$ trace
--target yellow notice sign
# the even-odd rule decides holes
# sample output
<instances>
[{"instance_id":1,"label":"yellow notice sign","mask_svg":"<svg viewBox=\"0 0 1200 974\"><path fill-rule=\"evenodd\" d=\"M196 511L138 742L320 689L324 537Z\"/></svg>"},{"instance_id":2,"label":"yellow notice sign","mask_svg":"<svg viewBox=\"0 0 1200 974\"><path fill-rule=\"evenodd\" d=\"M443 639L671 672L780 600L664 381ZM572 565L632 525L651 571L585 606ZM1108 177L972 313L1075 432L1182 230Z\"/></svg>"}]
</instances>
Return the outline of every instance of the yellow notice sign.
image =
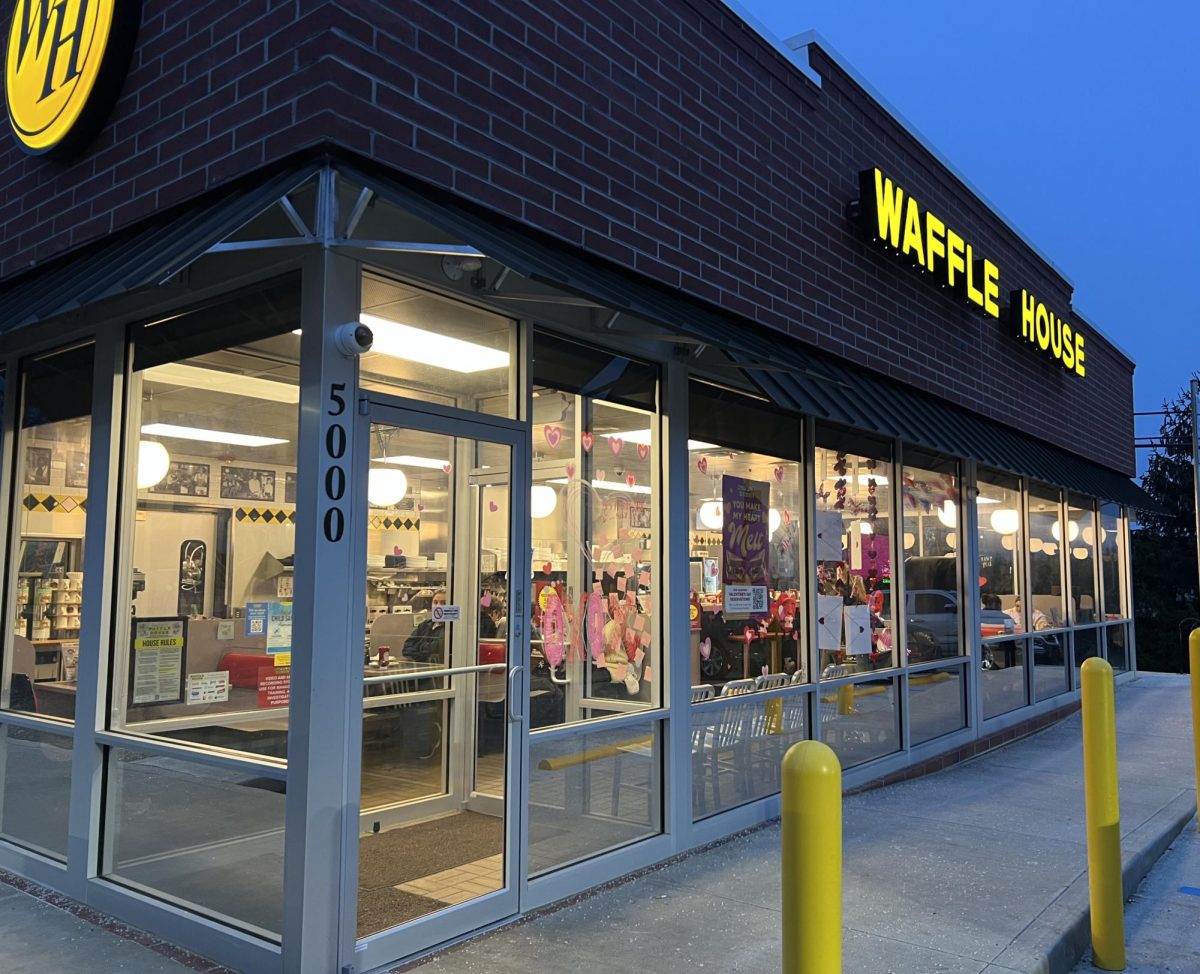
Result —
<instances>
[{"instance_id":1,"label":"yellow notice sign","mask_svg":"<svg viewBox=\"0 0 1200 974\"><path fill-rule=\"evenodd\" d=\"M167 620L163 621L137 621L135 628L134 649L138 651L168 649L181 649L185 646L184 624L182 620Z\"/></svg>"},{"instance_id":2,"label":"yellow notice sign","mask_svg":"<svg viewBox=\"0 0 1200 974\"><path fill-rule=\"evenodd\" d=\"M275 668L279 668L290 667L291 663L291 652L274 653L273 659Z\"/></svg>"}]
</instances>

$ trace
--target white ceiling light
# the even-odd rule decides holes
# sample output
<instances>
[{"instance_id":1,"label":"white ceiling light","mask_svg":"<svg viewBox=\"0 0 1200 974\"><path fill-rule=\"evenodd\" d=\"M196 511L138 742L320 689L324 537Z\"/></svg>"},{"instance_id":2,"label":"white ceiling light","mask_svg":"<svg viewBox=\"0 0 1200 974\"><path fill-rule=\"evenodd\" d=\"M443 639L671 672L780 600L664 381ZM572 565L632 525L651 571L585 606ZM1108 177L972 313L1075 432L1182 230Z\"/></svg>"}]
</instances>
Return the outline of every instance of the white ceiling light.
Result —
<instances>
[{"instance_id":1,"label":"white ceiling light","mask_svg":"<svg viewBox=\"0 0 1200 974\"><path fill-rule=\"evenodd\" d=\"M862 535L873 535L874 529L872 525L869 521L864 520L856 523L859 523L859 533Z\"/></svg>"},{"instance_id":2,"label":"white ceiling light","mask_svg":"<svg viewBox=\"0 0 1200 974\"><path fill-rule=\"evenodd\" d=\"M1020 515L1016 509L1008 508L1000 508L992 512L990 522L993 529L1002 535L1012 535L1018 530L1020 522Z\"/></svg>"},{"instance_id":3,"label":"white ceiling light","mask_svg":"<svg viewBox=\"0 0 1200 974\"><path fill-rule=\"evenodd\" d=\"M542 519L553 513L557 505L557 491L552 487L545 484L531 486L530 505L530 514L533 519Z\"/></svg>"},{"instance_id":4,"label":"white ceiling light","mask_svg":"<svg viewBox=\"0 0 1200 974\"><path fill-rule=\"evenodd\" d=\"M952 531L947 533L945 541L947 545L950 549L956 549L957 545L957 536L956 532Z\"/></svg>"},{"instance_id":5,"label":"white ceiling light","mask_svg":"<svg viewBox=\"0 0 1200 974\"><path fill-rule=\"evenodd\" d=\"M782 518L780 512L775 508L770 508L768 517L769 531L770 537L774 535L782 523Z\"/></svg>"},{"instance_id":6,"label":"white ceiling light","mask_svg":"<svg viewBox=\"0 0 1200 974\"><path fill-rule=\"evenodd\" d=\"M954 500L946 499L938 510L937 515L940 522L945 526L949 528L954 528L957 524L957 509Z\"/></svg>"},{"instance_id":7,"label":"white ceiling light","mask_svg":"<svg viewBox=\"0 0 1200 974\"><path fill-rule=\"evenodd\" d=\"M608 438L617 437L630 444L647 446L651 445L651 429L646 429L600 434ZM717 445L701 441L688 439L688 451L711 449L717 449Z\"/></svg>"},{"instance_id":8,"label":"white ceiling light","mask_svg":"<svg viewBox=\"0 0 1200 974\"><path fill-rule=\"evenodd\" d=\"M443 469L448 462L447 460L409 455L400 455L398 456L388 456L377 458L376 462L405 466L419 467L430 469Z\"/></svg>"},{"instance_id":9,"label":"white ceiling light","mask_svg":"<svg viewBox=\"0 0 1200 974\"><path fill-rule=\"evenodd\" d=\"M510 360L508 352L393 321L376 315L361 313L360 322L371 328L374 336L371 352L416 362L461 373L471 373L507 367Z\"/></svg>"},{"instance_id":10,"label":"white ceiling light","mask_svg":"<svg viewBox=\"0 0 1200 974\"><path fill-rule=\"evenodd\" d=\"M283 403L294 404L299 402L299 386L284 382L177 363L170 363L145 369L143 377L157 383Z\"/></svg>"},{"instance_id":11,"label":"white ceiling light","mask_svg":"<svg viewBox=\"0 0 1200 974\"><path fill-rule=\"evenodd\" d=\"M162 444L155 441L141 440L139 444L136 481L138 489L147 489L160 483L166 476L169 469L170 457L168 452Z\"/></svg>"},{"instance_id":12,"label":"white ceiling light","mask_svg":"<svg viewBox=\"0 0 1200 974\"><path fill-rule=\"evenodd\" d=\"M406 475L402 470L392 469L371 468L368 475L368 499L371 506L381 508L393 507L402 499L407 491L408 483Z\"/></svg>"},{"instance_id":13,"label":"white ceiling light","mask_svg":"<svg viewBox=\"0 0 1200 974\"><path fill-rule=\"evenodd\" d=\"M1078 538L1080 529L1077 522L1068 520L1068 541L1073 541ZM1051 532L1055 541L1062 541L1059 521L1055 520L1051 527Z\"/></svg>"},{"instance_id":14,"label":"white ceiling light","mask_svg":"<svg viewBox=\"0 0 1200 974\"><path fill-rule=\"evenodd\" d=\"M1071 550L1073 557L1078 560L1084 560L1089 557L1089 553L1087 547L1073 547Z\"/></svg>"},{"instance_id":15,"label":"white ceiling light","mask_svg":"<svg viewBox=\"0 0 1200 974\"><path fill-rule=\"evenodd\" d=\"M626 483L617 483L593 479L590 484L594 489L641 494L648 494L652 492L650 487L638 484L630 486ZM564 478L557 478L546 482L550 484L567 484L568 480Z\"/></svg>"},{"instance_id":16,"label":"white ceiling light","mask_svg":"<svg viewBox=\"0 0 1200 974\"><path fill-rule=\"evenodd\" d=\"M703 525L711 530L721 530L723 526L723 508L721 500L709 500L702 503L698 511L698 518Z\"/></svg>"},{"instance_id":17,"label":"white ceiling light","mask_svg":"<svg viewBox=\"0 0 1200 974\"><path fill-rule=\"evenodd\" d=\"M874 480L877 486L888 486L888 480L886 476L879 474L859 474L857 478L858 483L865 486L869 486L869 481Z\"/></svg>"},{"instance_id":18,"label":"white ceiling light","mask_svg":"<svg viewBox=\"0 0 1200 974\"><path fill-rule=\"evenodd\" d=\"M287 439L269 437L159 423L155 423L142 426L142 432L147 434L196 441L250 447L260 447L288 443Z\"/></svg>"},{"instance_id":19,"label":"white ceiling light","mask_svg":"<svg viewBox=\"0 0 1200 974\"><path fill-rule=\"evenodd\" d=\"M915 544L915 534L911 532L905 532L903 536L903 546L905 550L911 550Z\"/></svg>"}]
</instances>

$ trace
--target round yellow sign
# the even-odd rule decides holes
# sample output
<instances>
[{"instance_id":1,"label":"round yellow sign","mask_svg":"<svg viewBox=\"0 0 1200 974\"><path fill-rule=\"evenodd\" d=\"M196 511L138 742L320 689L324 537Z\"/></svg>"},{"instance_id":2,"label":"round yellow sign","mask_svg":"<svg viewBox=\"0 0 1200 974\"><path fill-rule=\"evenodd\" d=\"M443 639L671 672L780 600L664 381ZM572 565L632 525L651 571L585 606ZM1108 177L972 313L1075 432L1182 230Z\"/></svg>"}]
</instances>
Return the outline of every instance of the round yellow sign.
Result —
<instances>
[{"instance_id":1,"label":"round yellow sign","mask_svg":"<svg viewBox=\"0 0 1200 974\"><path fill-rule=\"evenodd\" d=\"M66 145L74 147L91 136L114 102L133 42L139 4L121 0L16 0L6 49L5 83L8 118L18 141L29 153L49 153Z\"/></svg>"}]
</instances>

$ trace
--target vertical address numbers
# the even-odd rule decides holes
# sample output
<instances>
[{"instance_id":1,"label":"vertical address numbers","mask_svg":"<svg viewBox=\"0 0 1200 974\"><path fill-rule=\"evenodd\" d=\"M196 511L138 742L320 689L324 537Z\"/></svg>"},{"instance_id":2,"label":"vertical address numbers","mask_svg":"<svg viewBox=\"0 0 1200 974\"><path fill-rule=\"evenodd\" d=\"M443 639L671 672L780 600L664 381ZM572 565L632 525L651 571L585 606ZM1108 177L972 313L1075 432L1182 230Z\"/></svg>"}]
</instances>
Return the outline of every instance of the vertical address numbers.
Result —
<instances>
[{"instance_id":1,"label":"vertical address numbers","mask_svg":"<svg viewBox=\"0 0 1200 974\"><path fill-rule=\"evenodd\" d=\"M346 471L340 462L345 455L348 441L346 428L342 422L333 422L328 425L325 436L325 451L328 464L324 478L325 497L331 506L326 510L323 521L324 538L331 543L339 543L344 536L345 514L342 504L346 487ZM330 407L327 411L329 417L338 417L344 415L346 404L343 393L346 387L346 383L331 383L329 395Z\"/></svg>"}]
</instances>

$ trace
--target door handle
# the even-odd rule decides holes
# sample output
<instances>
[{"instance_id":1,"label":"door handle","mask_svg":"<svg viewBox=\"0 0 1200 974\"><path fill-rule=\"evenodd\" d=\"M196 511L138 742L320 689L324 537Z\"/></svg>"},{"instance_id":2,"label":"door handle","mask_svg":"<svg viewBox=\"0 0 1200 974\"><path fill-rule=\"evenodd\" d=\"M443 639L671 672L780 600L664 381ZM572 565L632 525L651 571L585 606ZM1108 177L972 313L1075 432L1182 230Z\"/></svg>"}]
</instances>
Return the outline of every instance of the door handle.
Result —
<instances>
[{"instance_id":1,"label":"door handle","mask_svg":"<svg viewBox=\"0 0 1200 974\"><path fill-rule=\"evenodd\" d=\"M508 712L510 721L515 722L523 722L525 718L524 710L523 706L520 713L517 713L514 706L517 695L514 689L517 675L523 672L524 668L522 664L517 664L509 671L507 691Z\"/></svg>"}]
</instances>

